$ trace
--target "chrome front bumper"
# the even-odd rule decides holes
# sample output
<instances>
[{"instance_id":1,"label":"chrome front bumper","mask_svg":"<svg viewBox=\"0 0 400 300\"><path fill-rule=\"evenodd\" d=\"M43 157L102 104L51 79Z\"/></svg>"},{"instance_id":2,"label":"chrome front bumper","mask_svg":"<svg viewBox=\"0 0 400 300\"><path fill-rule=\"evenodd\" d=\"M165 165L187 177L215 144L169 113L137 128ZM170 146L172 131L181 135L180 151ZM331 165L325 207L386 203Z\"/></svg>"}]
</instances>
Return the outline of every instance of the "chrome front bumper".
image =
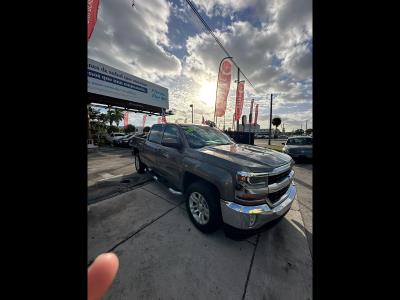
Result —
<instances>
[{"instance_id":1,"label":"chrome front bumper","mask_svg":"<svg viewBox=\"0 0 400 300\"><path fill-rule=\"evenodd\" d=\"M294 181L292 181L288 190L282 197L279 204L272 208L266 204L254 206L244 206L233 202L227 201L221 199L221 210L224 223L236 228L245 230L256 229L283 215L290 209L291 205L296 197L297 191Z\"/></svg>"}]
</instances>

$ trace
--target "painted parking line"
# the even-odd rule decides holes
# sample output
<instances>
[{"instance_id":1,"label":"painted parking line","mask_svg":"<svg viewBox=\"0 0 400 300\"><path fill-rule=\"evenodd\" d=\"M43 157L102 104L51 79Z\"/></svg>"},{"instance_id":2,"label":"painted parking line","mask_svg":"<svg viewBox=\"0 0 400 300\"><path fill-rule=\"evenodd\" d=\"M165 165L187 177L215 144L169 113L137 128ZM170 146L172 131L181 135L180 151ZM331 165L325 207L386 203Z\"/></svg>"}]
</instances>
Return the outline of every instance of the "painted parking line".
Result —
<instances>
[{"instance_id":1,"label":"painted parking line","mask_svg":"<svg viewBox=\"0 0 400 300\"><path fill-rule=\"evenodd\" d=\"M111 179L120 177L124 176L123 174L115 175L114 175L107 173L103 173L105 174L100 174L101 178L102 177L104 178L96 181L98 182L103 181Z\"/></svg>"}]
</instances>

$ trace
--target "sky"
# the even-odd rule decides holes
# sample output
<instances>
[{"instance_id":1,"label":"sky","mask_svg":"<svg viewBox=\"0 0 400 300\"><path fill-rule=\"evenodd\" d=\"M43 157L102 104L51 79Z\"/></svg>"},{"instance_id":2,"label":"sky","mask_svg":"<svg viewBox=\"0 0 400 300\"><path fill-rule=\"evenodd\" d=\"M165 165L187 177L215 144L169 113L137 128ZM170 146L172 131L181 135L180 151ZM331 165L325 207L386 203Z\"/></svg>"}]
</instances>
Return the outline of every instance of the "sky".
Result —
<instances>
[{"instance_id":1,"label":"sky","mask_svg":"<svg viewBox=\"0 0 400 300\"><path fill-rule=\"evenodd\" d=\"M195 123L200 123L202 118L213 120L219 63L226 55L197 18L185 0L135 0L132 8L132 0L100 0L97 23L88 44L88 57L121 70L168 88L169 92L169 107L175 115L167 117L168 122L191 122L191 109L189 105L193 103ZM280 117L285 125L286 131L305 127L306 119L308 129L312 127L312 0L191 0L199 12L255 88L246 81L243 114L249 114L251 98L255 98L255 104L259 104L258 122L262 128L269 128L269 109L271 92L277 94L273 100L273 117ZM231 88L229 93L225 121L227 127L231 127L235 103L237 69L233 66ZM142 114L129 113L129 123L141 127ZM146 125L150 125L158 121L156 116L147 117ZM223 118L219 118L218 123L223 124Z\"/></svg>"}]
</instances>

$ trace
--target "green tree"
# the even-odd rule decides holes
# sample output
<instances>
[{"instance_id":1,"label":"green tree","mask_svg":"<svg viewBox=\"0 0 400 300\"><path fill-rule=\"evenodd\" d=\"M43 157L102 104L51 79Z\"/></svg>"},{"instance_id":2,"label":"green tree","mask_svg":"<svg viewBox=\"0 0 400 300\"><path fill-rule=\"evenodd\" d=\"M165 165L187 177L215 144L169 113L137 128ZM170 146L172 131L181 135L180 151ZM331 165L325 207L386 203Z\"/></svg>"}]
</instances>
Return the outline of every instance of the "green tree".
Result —
<instances>
[{"instance_id":1,"label":"green tree","mask_svg":"<svg viewBox=\"0 0 400 300\"><path fill-rule=\"evenodd\" d=\"M119 132L119 128L113 125L109 126L108 127L107 132L110 133L115 132Z\"/></svg>"},{"instance_id":2,"label":"green tree","mask_svg":"<svg viewBox=\"0 0 400 300\"><path fill-rule=\"evenodd\" d=\"M305 131L307 135L310 135L313 131L313 129L311 128L309 128Z\"/></svg>"},{"instance_id":3,"label":"green tree","mask_svg":"<svg viewBox=\"0 0 400 300\"><path fill-rule=\"evenodd\" d=\"M102 137L106 132L107 128L106 121L107 123L107 118L106 114L102 113L97 109L93 108L94 107L88 107L88 129L89 133L88 137L93 138L95 143L99 143L101 139L101 135Z\"/></svg>"},{"instance_id":4,"label":"green tree","mask_svg":"<svg viewBox=\"0 0 400 300\"><path fill-rule=\"evenodd\" d=\"M98 119L99 115L100 115L100 111L96 109L91 106L88 108L88 112L89 118L90 120L94 120Z\"/></svg>"},{"instance_id":5,"label":"green tree","mask_svg":"<svg viewBox=\"0 0 400 300\"><path fill-rule=\"evenodd\" d=\"M276 117L272 119L272 124L276 127L275 130L274 137L277 137L277 127L280 126L280 125L282 121L280 117Z\"/></svg>"},{"instance_id":6,"label":"green tree","mask_svg":"<svg viewBox=\"0 0 400 300\"><path fill-rule=\"evenodd\" d=\"M135 126L131 124L128 124L127 128L124 129L125 133L134 133L135 131Z\"/></svg>"},{"instance_id":7,"label":"green tree","mask_svg":"<svg viewBox=\"0 0 400 300\"><path fill-rule=\"evenodd\" d=\"M119 125L120 121L124 119L124 113L120 110L115 110L114 113L113 118L114 123L115 121L117 128Z\"/></svg>"},{"instance_id":8,"label":"green tree","mask_svg":"<svg viewBox=\"0 0 400 300\"><path fill-rule=\"evenodd\" d=\"M109 126L111 127L113 122L114 122L114 111L113 111L109 109L106 114L106 118L105 116L107 122L109 122Z\"/></svg>"},{"instance_id":9,"label":"green tree","mask_svg":"<svg viewBox=\"0 0 400 300\"><path fill-rule=\"evenodd\" d=\"M304 130L302 129L297 129L297 131L296 129L294 133L297 135L303 135L304 134Z\"/></svg>"},{"instance_id":10,"label":"green tree","mask_svg":"<svg viewBox=\"0 0 400 300\"><path fill-rule=\"evenodd\" d=\"M272 119L272 123L276 128L277 130L278 125L279 127L282 121L280 117L276 117Z\"/></svg>"},{"instance_id":11,"label":"green tree","mask_svg":"<svg viewBox=\"0 0 400 300\"><path fill-rule=\"evenodd\" d=\"M114 122L118 128L120 121L124 119L124 113L120 110L116 110L118 109L113 110L109 109L106 114L106 120L109 124L110 128Z\"/></svg>"}]
</instances>

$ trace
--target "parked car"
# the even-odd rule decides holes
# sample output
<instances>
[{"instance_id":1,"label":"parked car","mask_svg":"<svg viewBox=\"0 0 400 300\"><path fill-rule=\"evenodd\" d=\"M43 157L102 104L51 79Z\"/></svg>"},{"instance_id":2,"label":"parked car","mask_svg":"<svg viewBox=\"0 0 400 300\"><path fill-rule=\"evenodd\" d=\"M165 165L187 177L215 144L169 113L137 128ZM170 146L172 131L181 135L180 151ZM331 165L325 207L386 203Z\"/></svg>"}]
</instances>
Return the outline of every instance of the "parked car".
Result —
<instances>
[{"instance_id":1,"label":"parked car","mask_svg":"<svg viewBox=\"0 0 400 300\"><path fill-rule=\"evenodd\" d=\"M293 158L305 158L312 159L313 155L312 143L313 141L312 137L306 136L293 136L295 137L291 137L285 142L287 143L282 143L284 146L282 150L285 153L289 155Z\"/></svg>"},{"instance_id":2,"label":"parked car","mask_svg":"<svg viewBox=\"0 0 400 300\"><path fill-rule=\"evenodd\" d=\"M128 147L130 139L135 135L133 134L129 134L127 135L123 135L125 136L115 138L113 141L114 146L124 147Z\"/></svg>"},{"instance_id":3,"label":"parked car","mask_svg":"<svg viewBox=\"0 0 400 300\"><path fill-rule=\"evenodd\" d=\"M153 175L155 179L166 184L170 192L176 194L183 194L186 202L186 207L189 217L195 226L202 232L213 232L223 223L237 229L244 230L256 229L272 221L277 220L286 214L296 196L296 187L293 182L294 172L293 168L294 161L290 156L273 150L257 146L236 144L225 134L216 128L202 125L184 124L155 124L146 138L134 136L132 154L134 155L135 167L138 173L148 172Z\"/></svg>"},{"instance_id":4,"label":"parked car","mask_svg":"<svg viewBox=\"0 0 400 300\"><path fill-rule=\"evenodd\" d=\"M113 133L115 132L108 134L105 136L105 138L108 143L113 144L114 139L125 136L125 134L123 133Z\"/></svg>"}]
</instances>

